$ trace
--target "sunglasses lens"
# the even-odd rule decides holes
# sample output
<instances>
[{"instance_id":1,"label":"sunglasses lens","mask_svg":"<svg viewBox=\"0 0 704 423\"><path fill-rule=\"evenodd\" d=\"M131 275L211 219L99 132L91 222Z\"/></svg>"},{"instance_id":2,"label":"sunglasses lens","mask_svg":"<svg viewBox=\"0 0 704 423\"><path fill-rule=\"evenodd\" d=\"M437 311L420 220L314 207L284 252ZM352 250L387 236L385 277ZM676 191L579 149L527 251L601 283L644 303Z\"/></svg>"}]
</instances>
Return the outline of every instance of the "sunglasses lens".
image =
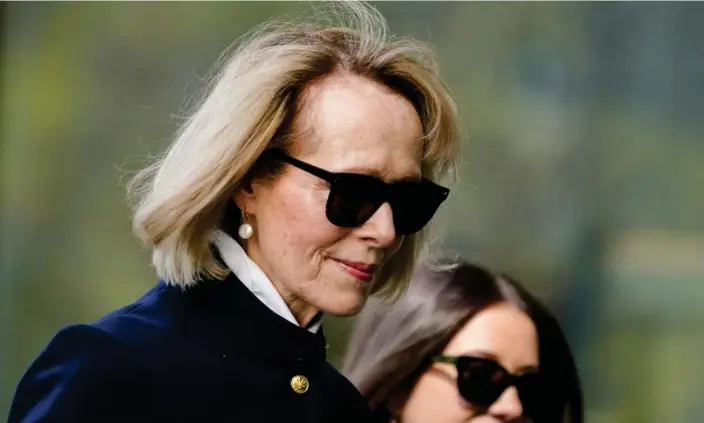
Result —
<instances>
[{"instance_id":1,"label":"sunglasses lens","mask_svg":"<svg viewBox=\"0 0 704 423\"><path fill-rule=\"evenodd\" d=\"M475 359L471 357L460 357L457 362L458 374L458 385L459 391L463 398L469 403L484 407L488 407L496 401L506 388L505 383L507 375L500 367L486 360L479 359Z\"/></svg>"},{"instance_id":2,"label":"sunglasses lens","mask_svg":"<svg viewBox=\"0 0 704 423\"><path fill-rule=\"evenodd\" d=\"M449 191L445 188L435 184L427 179L420 182L414 182L400 183L394 186L394 191L391 203L394 214L394 224L397 233L401 235L408 235L420 231L432 219L438 208L446 198Z\"/></svg>"},{"instance_id":3,"label":"sunglasses lens","mask_svg":"<svg viewBox=\"0 0 704 423\"><path fill-rule=\"evenodd\" d=\"M521 403L522 403L525 415L534 419L534 420L538 418L544 410L543 403L543 395L546 392L543 385L543 379L540 374L534 373L521 376L516 385Z\"/></svg>"},{"instance_id":4,"label":"sunglasses lens","mask_svg":"<svg viewBox=\"0 0 704 423\"><path fill-rule=\"evenodd\" d=\"M383 203L388 201L391 205L396 233L400 235L408 235L419 231L428 223L447 196L450 191L428 180L423 180L419 182L401 182L389 186L377 179L368 175L352 174L338 174L331 187L327 205L327 216L330 222L340 227L355 227L363 224L376 212Z\"/></svg>"},{"instance_id":5,"label":"sunglasses lens","mask_svg":"<svg viewBox=\"0 0 704 423\"><path fill-rule=\"evenodd\" d=\"M341 227L355 227L360 225L367 221L376 211L384 201L379 181L371 177L363 175L347 174L340 174L332 185L327 204L327 216L329 221L334 224Z\"/></svg>"}]
</instances>

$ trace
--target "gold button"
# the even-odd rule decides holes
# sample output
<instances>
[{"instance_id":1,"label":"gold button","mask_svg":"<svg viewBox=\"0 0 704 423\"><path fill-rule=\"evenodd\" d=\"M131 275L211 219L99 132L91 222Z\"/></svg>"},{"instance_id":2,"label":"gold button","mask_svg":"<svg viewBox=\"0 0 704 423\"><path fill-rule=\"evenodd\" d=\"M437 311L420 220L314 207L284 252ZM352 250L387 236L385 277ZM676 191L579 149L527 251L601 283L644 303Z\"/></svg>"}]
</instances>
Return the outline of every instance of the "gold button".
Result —
<instances>
[{"instance_id":1,"label":"gold button","mask_svg":"<svg viewBox=\"0 0 704 423\"><path fill-rule=\"evenodd\" d=\"M309 383L308 379L304 376L300 375L295 375L291 380L290 385L294 392L301 394L306 393L309 388Z\"/></svg>"}]
</instances>

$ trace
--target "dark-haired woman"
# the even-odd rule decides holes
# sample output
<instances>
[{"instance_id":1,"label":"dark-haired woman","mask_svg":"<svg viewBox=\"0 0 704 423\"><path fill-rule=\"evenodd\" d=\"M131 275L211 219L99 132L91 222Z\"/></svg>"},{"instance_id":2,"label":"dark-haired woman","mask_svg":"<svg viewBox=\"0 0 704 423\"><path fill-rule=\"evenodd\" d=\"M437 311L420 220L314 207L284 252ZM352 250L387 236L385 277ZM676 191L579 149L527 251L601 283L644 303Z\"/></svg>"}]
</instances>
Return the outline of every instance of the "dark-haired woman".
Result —
<instances>
[{"instance_id":1,"label":"dark-haired woman","mask_svg":"<svg viewBox=\"0 0 704 423\"><path fill-rule=\"evenodd\" d=\"M382 421L402 423L489 423L493 422L578 423L583 422L583 404L579 378L571 351L556 318L517 282L508 276L496 274L480 266L461 261L453 264L423 265L415 273L408 292L397 302L371 304L361 313L348 351L343 370L366 398Z\"/></svg>"}]
</instances>

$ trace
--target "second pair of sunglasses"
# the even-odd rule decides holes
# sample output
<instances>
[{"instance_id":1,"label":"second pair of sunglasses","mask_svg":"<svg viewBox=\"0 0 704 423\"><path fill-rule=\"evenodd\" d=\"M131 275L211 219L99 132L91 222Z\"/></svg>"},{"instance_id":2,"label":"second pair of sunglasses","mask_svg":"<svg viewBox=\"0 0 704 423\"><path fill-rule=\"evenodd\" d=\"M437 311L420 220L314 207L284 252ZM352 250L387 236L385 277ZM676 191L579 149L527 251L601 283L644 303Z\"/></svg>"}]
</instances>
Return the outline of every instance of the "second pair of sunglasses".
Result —
<instances>
[{"instance_id":1,"label":"second pair of sunglasses","mask_svg":"<svg viewBox=\"0 0 704 423\"><path fill-rule=\"evenodd\" d=\"M278 159L326 181L331 185L326 207L326 216L331 223L340 227L358 227L365 223L385 203L389 203L393 212L393 221L396 233L400 235L408 235L419 231L428 223L449 194L449 189L441 186L425 178L415 181L401 181L393 183L387 183L373 176L355 173L334 173L294 158L279 150L273 150L272 155Z\"/></svg>"},{"instance_id":2,"label":"second pair of sunglasses","mask_svg":"<svg viewBox=\"0 0 704 423\"><path fill-rule=\"evenodd\" d=\"M457 372L457 387L460 394L468 403L484 408L488 408L498 400L507 388L515 385L526 417L537 418L543 404L542 399L544 389L542 378L539 372L535 371L519 375L513 375L495 361L487 358L467 356L451 356L441 355L433 358L433 362L449 363L455 365Z\"/></svg>"}]
</instances>

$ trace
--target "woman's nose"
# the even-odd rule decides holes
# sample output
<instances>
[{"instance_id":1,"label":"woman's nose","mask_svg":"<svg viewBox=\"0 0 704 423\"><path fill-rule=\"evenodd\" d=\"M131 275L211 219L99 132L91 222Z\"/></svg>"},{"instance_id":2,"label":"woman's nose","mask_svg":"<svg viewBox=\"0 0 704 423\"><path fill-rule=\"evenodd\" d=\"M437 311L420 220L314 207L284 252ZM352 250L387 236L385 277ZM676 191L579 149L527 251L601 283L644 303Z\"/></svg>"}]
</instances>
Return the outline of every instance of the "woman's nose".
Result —
<instances>
[{"instance_id":1,"label":"woman's nose","mask_svg":"<svg viewBox=\"0 0 704 423\"><path fill-rule=\"evenodd\" d=\"M386 248L392 245L396 238L396 233L393 218L393 211L388 203L383 203L362 227L360 228L359 235L370 240L372 240L377 248Z\"/></svg>"},{"instance_id":2,"label":"woman's nose","mask_svg":"<svg viewBox=\"0 0 704 423\"><path fill-rule=\"evenodd\" d=\"M512 386L505 390L501 396L491 405L486 413L503 422L509 422L520 418L523 413L523 408L516 388Z\"/></svg>"}]
</instances>

